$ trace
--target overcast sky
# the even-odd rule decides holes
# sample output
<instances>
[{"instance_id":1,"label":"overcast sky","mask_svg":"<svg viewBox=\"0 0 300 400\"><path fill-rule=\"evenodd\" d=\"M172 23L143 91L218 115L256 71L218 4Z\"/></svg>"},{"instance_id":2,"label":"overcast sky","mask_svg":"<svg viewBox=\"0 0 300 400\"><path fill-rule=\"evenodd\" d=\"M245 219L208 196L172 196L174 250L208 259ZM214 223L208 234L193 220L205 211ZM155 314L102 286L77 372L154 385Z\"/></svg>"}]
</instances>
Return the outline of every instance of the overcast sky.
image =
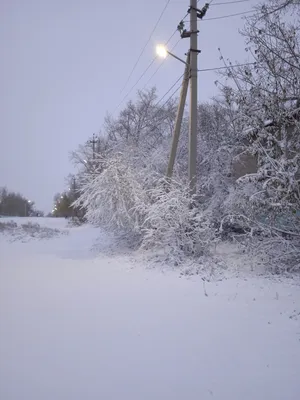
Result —
<instances>
[{"instance_id":1,"label":"overcast sky","mask_svg":"<svg viewBox=\"0 0 300 400\"><path fill-rule=\"evenodd\" d=\"M74 170L69 160L69 152L85 141L92 133L100 131L105 114L113 111L140 76L155 55L155 44L168 40L187 10L189 1L171 0L154 34L124 91L120 93L139 54L146 42L167 0L112 0L0 0L0 43L1 47L0 80L0 185L19 192L36 202L37 207L45 211L51 211L54 193L65 189L65 177ZM246 60L243 39L237 31L244 23L241 16L204 21L200 24L199 47L202 51L199 57L199 68L208 68L222 66L217 49L220 46L224 55L238 62ZM183 72L183 65L174 59L168 59L149 84L158 86L159 95L163 95ZM211 6L206 17L211 18L250 10L257 0L252 0L241 3ZM199 100L207 100L216 94L216 75L211 72L199 73ZM189 46L188 39L180 41L174 50L177 55L183 57ZM161 61L157 61L135 88L142 88ZM178 40L180 34L176 34L170 44L171 48ZM214 0L215 4L230 0ZM134 97L135 89L128 98Z\"/></svg>"}]
</instances>

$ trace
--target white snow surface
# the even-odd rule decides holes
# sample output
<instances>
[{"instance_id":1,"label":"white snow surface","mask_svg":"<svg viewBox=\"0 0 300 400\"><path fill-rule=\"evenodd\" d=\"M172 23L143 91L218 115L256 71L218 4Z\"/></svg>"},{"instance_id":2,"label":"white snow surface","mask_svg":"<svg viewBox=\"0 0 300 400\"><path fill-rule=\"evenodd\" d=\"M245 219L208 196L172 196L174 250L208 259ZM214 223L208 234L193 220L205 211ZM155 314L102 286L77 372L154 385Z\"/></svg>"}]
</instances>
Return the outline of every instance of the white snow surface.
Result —
<instances>
[{"instance_id":1,"label":"white snow surface","mask_svg":"<svg viewBox=\"0 0 300 400\"><path fill-rule=\"evenodd\" d=\"M149 269L126 254L109 254L108 250L112 240L106 233L89 226L69 228L69 234L46 240L9 241L5 235L0 235L0 400L7 400L172 400L207 400L300 400L300 288L297 282L285 279L277 280L241 276L217 282L203 282L200 277L179 278L178 272ZM66 229L66 220L40 218L33 221L53 228ZM97 241L97 250L91 250Z\"/></svg>"}]
</instances>

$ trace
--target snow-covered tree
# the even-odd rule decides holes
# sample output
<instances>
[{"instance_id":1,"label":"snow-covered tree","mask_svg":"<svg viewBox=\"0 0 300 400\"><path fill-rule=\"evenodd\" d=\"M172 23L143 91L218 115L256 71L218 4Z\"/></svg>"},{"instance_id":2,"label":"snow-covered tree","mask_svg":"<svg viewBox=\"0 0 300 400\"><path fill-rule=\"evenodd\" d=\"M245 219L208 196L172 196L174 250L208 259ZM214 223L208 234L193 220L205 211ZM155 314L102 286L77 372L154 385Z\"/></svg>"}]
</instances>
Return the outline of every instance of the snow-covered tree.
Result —
<instances>
[{"instance_id":1,"label":"snow-covered tree","mask_svg":"<svg viewBox=\"0 0 300 400\"><path fill-rule=\"evenodd\" d=\"M300 74L299 19L296 25L284 21L284 17L277 12L270 13L267 8L262 8L258 14L248 20L243 32L246 39L247 46L246 50L252 54L255 62L251 65L229 70L226 75L235 83L235 88L227 87L222 89L227 103L236 109L235 118L238 122L249 152L256 155L258 160L258 168L257 173L241 178L245 181L254 180L258 183L256 196L273 207L299 209L300 205Z\"/></svg>"},{"instance_id":2,"label":"snow-covered tree","mask_svg":"<svg viewBox=\"0 0 300 400\"><path fill-rule=\"evenodd\" d=\"M224 215L222 221L222 228L228 223L239 223L247 237L252 237L248 244L248 249L252 249L253 253L275 271L300 270L300 227L297 212L300 208L300 79L299 18L291 19L291 10L295 15L299 15L300 6L299 2L279 1L273 0L257 8L257 12L253 17L248 18L243 32L246 42L246 50L253 60L253 64L235 68L229 67L225 75L228 80L226 86L220 85L228 110L232 110L231 121L239 131L241 147L240 154L252 155L257 161L256 170L239 178L236 186L231 187L228 196L224 202Z\"/></svg>"},{"instance_id":3,"label":"snow-covered tree","mask_svg":"<svg viewBox=\"0 0 300 400\"><path fill-rule=\"evenodd\" d=\"M86 180L81 188L81 196L75 201L74 205L78 207L82 207L86 209L86 217L89 222L97 225L101 224L112 230L121 229L136 233L140 232L143 219L144 206L147 202L147 197L137 174L133 170L120 153L102 163L101 172L90 175L86 175Z\"/></svg>"}]
</instances>

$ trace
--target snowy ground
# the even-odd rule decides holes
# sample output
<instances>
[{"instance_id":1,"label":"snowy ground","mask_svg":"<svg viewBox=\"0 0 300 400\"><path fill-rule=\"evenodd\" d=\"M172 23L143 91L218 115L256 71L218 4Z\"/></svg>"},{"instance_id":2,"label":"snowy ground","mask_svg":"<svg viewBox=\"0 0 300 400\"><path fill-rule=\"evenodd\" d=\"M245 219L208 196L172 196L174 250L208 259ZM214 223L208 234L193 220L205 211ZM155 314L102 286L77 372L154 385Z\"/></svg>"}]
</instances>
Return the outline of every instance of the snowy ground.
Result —
<instances>
[{"instance_id":1,"label":"snowy ground","mask_svg":"<svg viewBox=\"0 0 300 400\"><path fill-rule=\"evenodd\" d=\"M69 229L71 233L48 240L10 241L0 234L0 400L138 400L171 399L204 400L208 399L233 400L300 400L300 287L292 281L277 281L261 278L232 278L217 282L204 282L198 277L180 278L177 272L150 270L130 260L130 256L109 255L110 239L105 233L101 234L97 252L90 249L99 236L99 231L88 226ZM65 230L65 220L37 219L40 224Z\"/></svg>"}]
</instances>

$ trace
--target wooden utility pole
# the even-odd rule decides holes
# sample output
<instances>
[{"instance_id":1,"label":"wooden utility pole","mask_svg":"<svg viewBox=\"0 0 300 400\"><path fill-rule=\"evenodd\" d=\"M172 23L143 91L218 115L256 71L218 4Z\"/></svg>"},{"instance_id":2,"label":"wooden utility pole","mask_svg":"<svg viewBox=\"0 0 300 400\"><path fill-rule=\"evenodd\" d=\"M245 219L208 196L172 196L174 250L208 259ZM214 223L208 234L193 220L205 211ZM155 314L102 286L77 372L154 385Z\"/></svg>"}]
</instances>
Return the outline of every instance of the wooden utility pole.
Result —
<instances>
[{"instance_id":1,"label":"wooden utility pole","mask_svg":"<svg viewBox=\"0 0 300 400\"><path fill-rule=\"evenodd\" d=\"M197 184L197 122L198 96L197 89L198 67L197 57L200 52L197 47L198 45L198 18L201 19L205 16L210 4L206 3L202 9L197 9L197 0L190 0L190 6L188 10L190 14L190 30L185 29L185 25L183 20L181 20L176 29L180 32L181 39L190 38L190 48L187 57L186 67L183 80L180 98L180 102L178 107L172 145L167 172L167 178L172 176L180 132L184 108L188 87L188 78L190 82L190 102L189 125L189 148L188 175L191 195L196 194ZM184 61L168 51L166 52L184 63Z\"/></svg>"},{"instance_id":2,"label":"wooden utility pole","mask_svg":"<svg viewBox=\"0 0 300 400\"><path fill-rule=\"evenodd\" d=\"M187 95L189 79L190 69L190 51L187 54L185 70L183 78L180 96L180 99L177 111L174 130L172 145L167 170L167 176L168 178L172 177L175 160L179 139L182 122L185 104Z\"/></svg>"},{"instance_id":3,"label":"wooden utility pole","mask_svg":"<svg viewBox=\"0 0 300 400\"><path fill-rule=\"evenodd\" d=\"M197 26L197 0L190 0L190 72L190 103L189 136L189 151L188 174L190 186L190 191L192 195L196 193L197 174L197 106L198 102L197 89L198 61L197 58L199 52L197 46L198 39L197 37L198 33Z\"/></svg>"}]
</instances>

